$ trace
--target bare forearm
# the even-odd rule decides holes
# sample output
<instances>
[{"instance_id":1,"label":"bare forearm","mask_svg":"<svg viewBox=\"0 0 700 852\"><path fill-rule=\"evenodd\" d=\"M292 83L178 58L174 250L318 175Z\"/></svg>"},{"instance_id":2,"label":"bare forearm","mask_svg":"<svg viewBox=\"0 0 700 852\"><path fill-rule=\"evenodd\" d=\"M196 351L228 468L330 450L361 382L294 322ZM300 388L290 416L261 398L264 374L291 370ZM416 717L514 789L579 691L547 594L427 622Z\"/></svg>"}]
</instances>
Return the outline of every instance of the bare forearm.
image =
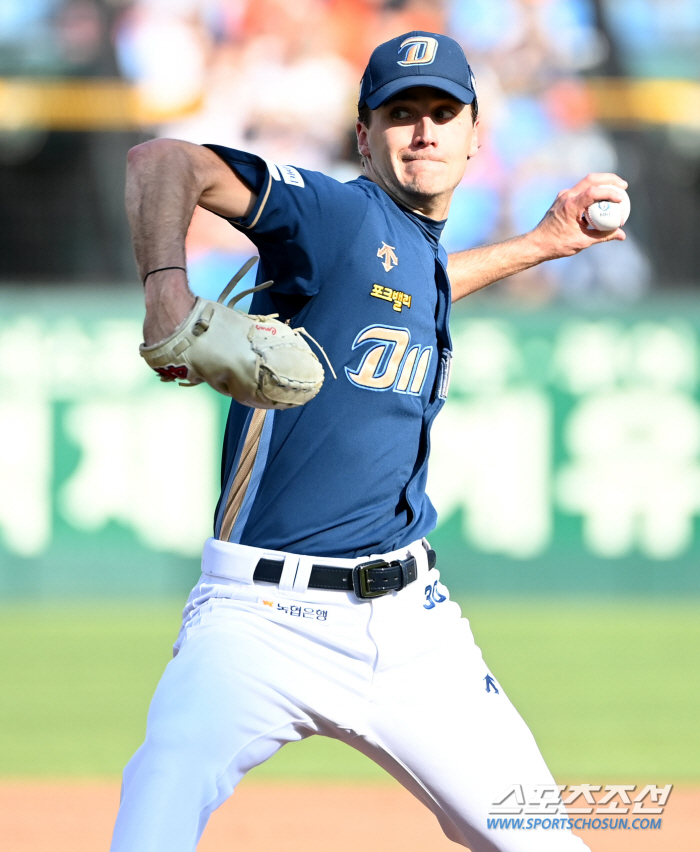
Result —
<instances>
[{"instance_id":1,"label":"bare forearm","mask_svg":"<svg viewBox=\"0 0 700 852\"><path fill-rule=\"evenodd\" d=\"M202 191L185 144L167 140L155 140L130 150L128 158L125 200L139 275L144 280L146 311L144 326L144 341L150 345L168 337L189 313L194 303L194 296L189 289L186 273L185 239L191 218ZM165 267L170 268L153 274L147 274Z\"/></svg>"},{"instance_id":2,"label":"bare forearm","mask_svg":"<svg viewBox=\"0 0 700 852\"><path fill-rule=\"evenodd\" d=\"M531 233L495 244L455 253L449 255L448 269L451 285L453 302L506 277L513 275L540 263L548 258Z\"/></svg>"},{"instance_id":3,"label":"bare forearm","mask_svg":"<svg viewBox=\"0 0 700 852\"><path fill-rule=\"evenodd\" d=\"M194 296L188 287L186 272L185 238L197 203L230 219L248 214L256 199L255 193L215 154L207 148L178 140L158 139L138 146L129 152L127 171L126 206L139 273L145 284L146 317L144 324L144 340L148 345L156 343L170 335L190 312L194 304Z\"/></svg>"},{"instance_id":4,"label":"bare forearm","mask_svg":"<svg viewBox=\"0 0 700 852\"><path fill-rule=\"evenodd\" d=\"M194 168L185 143L177 143L170 140L155 140L131 150L128 157L126 191L126 210L131 230L137 266L142 280L149 271L166 266L185 266L185 240L189 224L204 187Z\"/></svg>"},{"instance_id":5,"label":"bare forearm","mask_svg":"<svg viewBox=\"0 0 700 852\"><path fill-rule=\"evenodd\" d=\"M598 243L625 239L625 232L618 228L612 231L590 231L583 220L583 212L594 202L603 200L620 201L623 194L615 188L626 189L628 183L612 173L590 174L571 189L561 191L539 224L529 233L492 245L456 253L449 256L448 269L452 290L452 300L455 301L495 282L548 260L574 255Z\"/></svg>"}]
</instances>

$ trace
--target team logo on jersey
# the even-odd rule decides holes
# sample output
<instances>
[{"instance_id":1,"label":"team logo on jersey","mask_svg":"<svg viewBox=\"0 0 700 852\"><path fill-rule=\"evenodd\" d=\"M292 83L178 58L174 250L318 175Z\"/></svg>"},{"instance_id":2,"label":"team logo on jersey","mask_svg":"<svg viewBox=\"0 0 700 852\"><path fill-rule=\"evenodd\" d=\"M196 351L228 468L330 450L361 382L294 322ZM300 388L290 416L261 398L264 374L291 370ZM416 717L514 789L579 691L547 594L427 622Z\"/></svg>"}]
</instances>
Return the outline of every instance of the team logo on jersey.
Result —
<instances>
[{"instance_id":1,"label":"team logo on jersey","mask_svg":"<svg viewBox=\"0 0 700 852\"><path fill-rule=\"evenodd\" d=\"M411 37L404 40L399 47L399 53L407 47L406 59L396 62L401 66L425 65L430 64L434 61L438 47L438 43L436 39L431 37Z\"/></svg>"},{"instance_id":2,"label":"team logo on jersey","mask_svg":"<svg viewBox=\"0 0 700 852\"><path fill-rule=\"evenodd\" d=\"M382 245L378 250L377 255L382 260L382 264L386 272L388 272L399 263L397 256L395 253L395 247L389 246L383 240Z\"/></svg>"},{"instance_id":3,"label":"team logo on jersey","mask_svg":"<svg viewBox=\"0 0 700 852\"><path fill-rule=\"evenodd\" d=\"M383 286L376 283L372 285L371 296L393 303L393 311L401 312L404 307L411 308L412 296L401 291L392 290L392 288Z\"/></svg>"},{"instance_id":4,"label":"team logo on jersey","mask_svg":"<svg viewBox=\"0 0 700 852\"><path fill-rule=\"evenodd\" d=\"M345 368L346 376L355 386L375 391L390 391L419 396L423 390L433 351L430 346L424 347L418 344L411 345L410 331L405 328L375 325L364 329L356 338L352 348L367 347L356 369Z\"/></svg>"}]
</instances>

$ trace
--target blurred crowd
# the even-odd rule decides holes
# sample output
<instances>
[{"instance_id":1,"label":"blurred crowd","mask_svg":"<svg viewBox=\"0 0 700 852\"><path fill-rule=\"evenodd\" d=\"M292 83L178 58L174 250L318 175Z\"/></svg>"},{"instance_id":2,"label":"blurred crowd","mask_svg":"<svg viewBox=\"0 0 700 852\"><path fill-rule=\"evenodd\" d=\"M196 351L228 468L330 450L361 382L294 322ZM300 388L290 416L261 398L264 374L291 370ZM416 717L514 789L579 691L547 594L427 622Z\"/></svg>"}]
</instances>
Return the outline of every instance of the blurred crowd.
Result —
<instances>
[{"instance_id":1,"label":"blurred crowd","mask_svg":"<svg viewBox=\"0 0 700 852\"><path fill-rule=\"evenodd\" d=\"M447 32L462 44L475 74L481 115L480 148L456 192L443 240L448 251L492 242L534 227L561 188L570 187L588 173L621 170L615 140L597 122L584 76L611 68L611 45L614 40L616 73L700 77L700 4L695 0L132 0L19 0L0 5L0 69L3 73L104 75L113 70L136 86L152 113L163 116L154 133L199 142L213 142L252 151L273 161L324 171L344 181L359 174L354 128L359 81L370 52L379 42L413 29ZM625 244L604 245L575 258L562 260L511 280L501 289L528 299L562 298L585 302L634 301L648 290L654 273L640 241L634 238L634 197L632 221ZM205 277L232 254L246 252L245 238L201 213L193 224L189 245L193 274Z\"/></svg>"}]
</instances>

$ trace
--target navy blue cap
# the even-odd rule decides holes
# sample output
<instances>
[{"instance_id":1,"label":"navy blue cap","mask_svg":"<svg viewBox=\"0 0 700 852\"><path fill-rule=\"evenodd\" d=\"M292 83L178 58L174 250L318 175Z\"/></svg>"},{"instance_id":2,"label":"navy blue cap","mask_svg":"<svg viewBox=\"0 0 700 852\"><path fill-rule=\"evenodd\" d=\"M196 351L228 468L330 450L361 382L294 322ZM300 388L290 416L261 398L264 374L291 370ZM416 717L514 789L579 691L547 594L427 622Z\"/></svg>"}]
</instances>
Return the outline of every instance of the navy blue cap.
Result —
<instances>
[{"instance_id":1,"label":"navy blue cap","mask_svg":"<svg viewBox=\"0 0 700 852\"><path fill-rule=\"evenodd\" d=\"M424 86L438 88L465 104L471 103L476 98L474 77L461 46L453 39L444 35L419 31L413 31L390 40L380 45L373 51L361 82L359 101L359 108L365 104L371 109L375 109L397 93L411 87Z\"/></svg>"}]
</instances>

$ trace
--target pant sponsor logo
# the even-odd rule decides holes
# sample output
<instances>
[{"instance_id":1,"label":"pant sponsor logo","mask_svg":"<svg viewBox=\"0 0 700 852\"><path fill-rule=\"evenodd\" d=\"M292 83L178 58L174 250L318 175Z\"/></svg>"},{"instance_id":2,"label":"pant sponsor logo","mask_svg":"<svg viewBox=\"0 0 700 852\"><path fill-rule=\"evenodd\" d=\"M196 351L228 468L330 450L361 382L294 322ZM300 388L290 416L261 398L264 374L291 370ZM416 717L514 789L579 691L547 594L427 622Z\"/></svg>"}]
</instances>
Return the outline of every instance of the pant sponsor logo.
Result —
<instances>
[{"instance_id":1,"label":"pant sponsor logo","mask_svg":"<svg viewBox=\"0 0 700 852\"><path fill-rule=\"evenodd\" d=\"M485 676L484 680L486 684L486 692L491 692L492 689L495 694L499 694L499 690L497 687L494 679L490 673Z\"/></svg>"},{"instance_id":2,"label":"pant sponsor logo","mask_svg":"<svg viewBox=\"0 0 700 852\"><path fill-rule=\"evenodd\" d=\"M448 598L438 591L438 581L436 581L431 585L427 585L424 591L426 602L423 606L426 609L433 609L438 604L443 602Z\"/></svg>"},{"instance_id":3,"label":"pant sponsor logo","mask_svg":"<svg viewBox=\"0 0 700 852\"><path fill-rule=\"evenodd\" d=\"M294 604L286 602L281 603L273 599L262 598L258 598L257 602L272 609L274 611L292 617L314 620L324 622L328 621L328 610L318 608L314 606L304 606L301 604Z\"/></svg>"}]
</instances>

